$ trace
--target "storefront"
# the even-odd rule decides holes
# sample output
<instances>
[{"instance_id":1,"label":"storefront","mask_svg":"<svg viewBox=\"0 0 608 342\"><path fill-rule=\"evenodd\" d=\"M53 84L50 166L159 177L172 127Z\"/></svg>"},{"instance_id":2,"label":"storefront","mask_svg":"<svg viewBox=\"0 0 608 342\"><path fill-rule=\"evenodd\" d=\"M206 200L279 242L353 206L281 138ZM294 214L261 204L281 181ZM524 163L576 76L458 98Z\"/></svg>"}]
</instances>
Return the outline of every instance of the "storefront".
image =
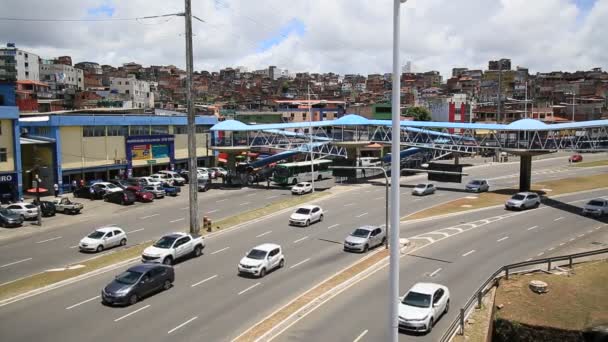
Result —
<instances>
[{"instance_id":1,"label":"storefront","mask_svg":"<svg viewBox=\"0 0 608 342\"><path fill-rule=\"evenodd\" d=\"M161 170L171 170L175 169L174 135L151 135L149 136L128 136L125 141L126 145L125 149L127 158L127 175L131 177L146 176Z\"/></svg>"},{"instance_id":2,"label":"storefront","mask_svg":"<svg viewBox=\"0 0 608 342\"><path fill-rule=\"evenodd\" d=\"M4 204L11 202L9 201L14 201L18 200L18 180L17 173L0 173L0 201Z\"/></svg>"}]
</instances>

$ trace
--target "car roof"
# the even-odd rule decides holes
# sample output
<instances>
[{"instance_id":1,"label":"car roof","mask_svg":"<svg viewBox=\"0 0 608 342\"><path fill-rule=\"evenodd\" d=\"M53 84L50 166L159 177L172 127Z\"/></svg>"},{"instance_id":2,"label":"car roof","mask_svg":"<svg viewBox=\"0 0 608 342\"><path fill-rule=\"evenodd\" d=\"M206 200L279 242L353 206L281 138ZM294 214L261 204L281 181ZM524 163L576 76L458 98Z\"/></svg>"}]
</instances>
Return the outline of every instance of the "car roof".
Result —
<instances>
[{"instance_id":1,"label":"car roof","mask_svg":"<svg viewBox=\"0 0 608 342\"><path fill-rule=\"evenodd\" d=\"M302 208L307 209L312 209L317 207L319 206L315 205L308 204L306 205L302 205L297 208L298 209Z\"/></svg>"},{"instance_id":2,"label":"car roof","mask_svg":"<svg viewBox=\"0 0 608 342\"><path fill-rule=\"evenodd\" d=\"M377 226L369 225L363 225L365 226L361 226L356 229L361 229L368 230L370 231L380 227Z\"/></svg>"},{"instance_id":3,"label":"car roof","mask_svg":"<svg viewBox=\"0 0 608 342\"><path fill-rule=\"evenodd\" d=\"M280 245L272 243L265 243L252 248L253 249L262 250L267 252L272 250L276 248L280 248Z\"/></svg>"},{"instance_id":4,"label":"car roof","mask_svg":"<svg viewBox=\"0 0 608 342\"><path fill-rule=\"evenodd\" d=\"M33 204L31 203L22 202L18 202L16 203L12 203L8 205L20 205Z\"/></svg>"},{"instance_id":5,"label":"car roof","mask_svg":"<svg viewBox=\"0 0 608 342\"><path fill-rule=\"evenodd\" d=\"M156 264L144 263L129 268L128 271L133 271L137 272L144 273L154 268L159 267L168 267L161 264Z\"/></svg>"},{"instance_id":6,"label":"car roof","mask_svg":"<svg viewBox=\"0 0 608 342\"><path fill-rule=\"evenodd\" d=\"M163 237L169 237L178 238L182 237L187 236L187 234L179 232L173 232L175 233L171 233L163 235Z\"/></svg>"},{"instance_id":7,"label":"car roof","mask_svg":"<svg viewBox=\"0 0 608 342\"><path fill-rule=\"evenodd\" d=\"M434 283L424 283L420 282L422 283L417 283L408 291L411 291L424 294L433 295L437 290L441 288L445 289L446 287L442 285Z\"/></svg>"},{"instance_id":8,"label":"car roof","mask_svg":"<svg viewBox=\"0 0 608 342\"><path fill-rule=\"evenodd\" d=\"M117 226L105 226L107 227L102 227L95 229L96 231L105 232L103 233L111 231L118 229L121 230L123 229Z\"/></svg>"},{"instance_id":9,"label":"car roof","mask_svg":"<svg viewBox=\"0 0 608 342\"><path fill-rule=\"evenodd\" d=\"M533 192L519 192L515 195L526 195L524 196L531 195L538 195L537 193Z\"/></svg>"}]
</instances>

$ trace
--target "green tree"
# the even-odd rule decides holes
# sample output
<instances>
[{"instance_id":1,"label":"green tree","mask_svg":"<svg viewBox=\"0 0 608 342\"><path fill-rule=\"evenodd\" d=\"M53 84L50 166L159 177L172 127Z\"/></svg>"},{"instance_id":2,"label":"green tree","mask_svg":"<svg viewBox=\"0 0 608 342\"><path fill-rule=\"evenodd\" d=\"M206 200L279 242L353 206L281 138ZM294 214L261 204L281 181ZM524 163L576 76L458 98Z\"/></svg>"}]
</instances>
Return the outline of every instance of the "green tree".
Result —
<instances>
[{"instance_id":1,"label":"green tree","mask_svg":"<svg viewBox=\"0 0 608 342\"><path fill-rule=\"evenodd\" d=\"M411 107L406 109L406 116L413 117L415 122L416 121L431 121L431 114L429 110L423 107Z\"/></svg>"}]
</instances>

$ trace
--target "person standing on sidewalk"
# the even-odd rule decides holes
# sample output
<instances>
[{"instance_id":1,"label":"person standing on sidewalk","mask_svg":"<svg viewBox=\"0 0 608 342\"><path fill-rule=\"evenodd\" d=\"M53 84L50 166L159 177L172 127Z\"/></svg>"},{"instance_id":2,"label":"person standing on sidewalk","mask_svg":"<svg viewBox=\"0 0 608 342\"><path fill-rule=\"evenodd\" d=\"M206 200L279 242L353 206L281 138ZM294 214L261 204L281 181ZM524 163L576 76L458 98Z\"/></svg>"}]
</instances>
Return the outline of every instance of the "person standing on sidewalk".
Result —
<instances>
[{"instance_id":1,"label":"person standing on sidewalk","mask_svg":"<svg viewBox=\"0 0 608 342\"><path fill-rule=\"evenodd\" d=\"M55 183L54 186L54 196L57 197L58 197L59 191L59 187L57 183Z\"/></svg>"}]
</instances>

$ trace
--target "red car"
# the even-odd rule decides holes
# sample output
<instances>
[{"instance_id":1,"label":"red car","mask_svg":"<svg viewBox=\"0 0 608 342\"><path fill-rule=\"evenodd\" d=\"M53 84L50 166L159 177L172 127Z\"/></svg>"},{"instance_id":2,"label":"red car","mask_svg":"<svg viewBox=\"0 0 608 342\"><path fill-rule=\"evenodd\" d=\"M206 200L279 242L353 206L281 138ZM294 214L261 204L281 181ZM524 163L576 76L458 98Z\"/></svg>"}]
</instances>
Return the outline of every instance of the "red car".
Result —
<instances>
[{"instance_id":1,"label":"red car","mask_svg":"<svg viewBox=\"0 0 608 342\"><path fill-rule=\"evenodd\" d=\"M140 186L130 186L126 188L126 191L129 191L135 194L136 200L140 202L151 202L153 201L155 197L153 193L145 191L142 190L144 189Z\"/></svg>"},{"instance_id":2,"label":"red car","mask_svg":"<svg viewBox=\"0 0 608 342\"><path fill-rule=\"evenodd\" d=\"M574 163L578 162L582 162L583 160L583 159L582 155L578 154L574 154L569 158L569 162Z\"/></svg>"}]
</instances>

